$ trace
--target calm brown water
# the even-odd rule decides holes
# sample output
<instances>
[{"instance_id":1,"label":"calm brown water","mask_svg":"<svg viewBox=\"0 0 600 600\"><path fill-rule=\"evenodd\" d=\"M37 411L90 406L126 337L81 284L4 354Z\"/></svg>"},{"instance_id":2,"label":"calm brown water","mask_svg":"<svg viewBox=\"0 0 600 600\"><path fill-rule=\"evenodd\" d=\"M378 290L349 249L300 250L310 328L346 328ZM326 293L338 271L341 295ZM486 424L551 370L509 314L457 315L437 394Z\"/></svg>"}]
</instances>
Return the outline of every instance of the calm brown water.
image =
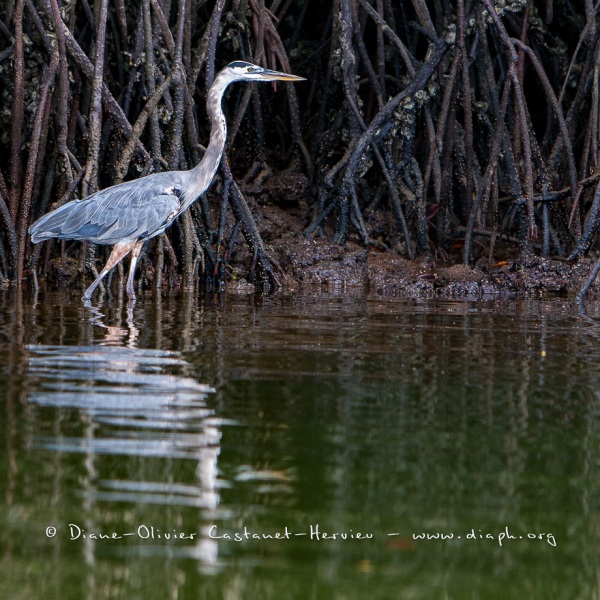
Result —
<instances>
[{"instance_id":1,"label":"calm brown water","mask_svg":"<svg viewBox=\"0 0 600 600\"><path fill-rule=\"evenodd\" d=\"M599 434L600 318L583 319L567 300L424 302L405 299L380 300L313 294L261 298L166 296L159 300L141 299L133 310L108 299L99 309L83 308L78 295L47 293L20 299L11 291L0 293L0 482L0 599L258 598L585 599L600 596L600 438Z\"/></svg>"}]
</instances>

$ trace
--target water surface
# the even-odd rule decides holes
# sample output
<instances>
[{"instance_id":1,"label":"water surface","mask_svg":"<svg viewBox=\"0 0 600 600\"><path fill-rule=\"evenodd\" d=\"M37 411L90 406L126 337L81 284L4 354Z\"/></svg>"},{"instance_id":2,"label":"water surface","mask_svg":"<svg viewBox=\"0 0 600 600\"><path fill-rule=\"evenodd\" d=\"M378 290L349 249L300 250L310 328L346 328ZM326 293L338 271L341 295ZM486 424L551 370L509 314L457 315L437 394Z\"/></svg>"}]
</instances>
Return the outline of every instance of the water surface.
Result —
<instances>
[{"instance_id":1,"label":"water surface","mask_svg":"<svg viewBox=\"0 0 600 600\"><path fill-rule=\"evenodd\" d=\"M0 597L9 599L242 598L432 598L598 598L600 576L598 386L600 371L600 329L593 318L584 320L567 300L424 301L328 295L316 292L268 297L199 297L181 294L139 300L134 308L110 299L92 308L83 308L77 294L45 293L30 299L8 291L0 293L0 415L2 503L0 513Z\"/></svg>"}]
</instances>

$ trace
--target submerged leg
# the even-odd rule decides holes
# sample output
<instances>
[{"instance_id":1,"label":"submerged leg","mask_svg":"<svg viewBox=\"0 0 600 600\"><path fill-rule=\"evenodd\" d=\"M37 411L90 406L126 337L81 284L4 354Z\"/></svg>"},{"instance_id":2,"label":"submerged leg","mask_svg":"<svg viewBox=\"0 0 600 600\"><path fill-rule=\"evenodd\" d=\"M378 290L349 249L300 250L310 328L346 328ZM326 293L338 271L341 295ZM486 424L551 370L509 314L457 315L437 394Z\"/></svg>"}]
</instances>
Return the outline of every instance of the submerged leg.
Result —
<instances>
[{"instance_id":1,"label":"submerged leg","mask_svg":"<svg viewBox=\"0 0 600 600\"><path fill-rule=\"evenodd\" d=\"M131 299L135 299L134 280L136 267L140 254L145 242L143 241L138 241L133 248L131 252L131 260L129 273L127 281L126 290L127 294Z\"/></svg>"},{"instance_id":2,"label":"submerged leg","mask_svg":"<svg viewBox=\"0 0 600 600\"><path fill-rule=\"evenodd\" d=\"M124 242L120 242L115 245L104 267L97 278L94 281L86 290L83 296L83 300L89 300L92 294L96 288L109 271L113 268L133 249L137 242L137 239Z\"/></svg>"}]
</instances>

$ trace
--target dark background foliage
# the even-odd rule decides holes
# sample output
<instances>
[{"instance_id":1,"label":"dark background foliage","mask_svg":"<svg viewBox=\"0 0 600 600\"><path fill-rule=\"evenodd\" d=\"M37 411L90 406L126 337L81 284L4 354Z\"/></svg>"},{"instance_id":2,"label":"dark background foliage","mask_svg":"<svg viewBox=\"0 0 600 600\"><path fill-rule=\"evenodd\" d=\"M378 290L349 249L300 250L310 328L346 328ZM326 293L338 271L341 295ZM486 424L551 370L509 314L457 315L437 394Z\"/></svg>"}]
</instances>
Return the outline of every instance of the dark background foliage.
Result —
<instances>
[{"instance_id":1,"label":"dark background foliage","mask_svg":"<svg viewBox=\"0 0 600 600\"><path fill-rule=\"evenodd\" d=\"M95 271L95 248L61 242L32 247L27 232L30 223L53 207L121 181L160 170L188 168L200 161L209 131L203 101L216 72L230 61L242 59L307 77L305 85L237 85L226 100L229 125L228 160L220 173L219 184L165 235L151 242L143 273L159 289L165 276L188 286L199 274L212 281L225 278L227 262L242 232L264 274L275 270L237 184L241 181L259 190L264 180L294 174L304 179L305 235L328 235L341 244L349 238L412 258L429 252L471 265L480 253L491 261L499 238L514 242L521 253L574 258L592 247L600 219L598 173L600 105L597 7L592 1L572 2L401 0L176 0L69 0L1 0L0 19L0 278L21 281L27 274L46 273L55 258L74 261L74 272Z\"/></svg>"}]
</instances>

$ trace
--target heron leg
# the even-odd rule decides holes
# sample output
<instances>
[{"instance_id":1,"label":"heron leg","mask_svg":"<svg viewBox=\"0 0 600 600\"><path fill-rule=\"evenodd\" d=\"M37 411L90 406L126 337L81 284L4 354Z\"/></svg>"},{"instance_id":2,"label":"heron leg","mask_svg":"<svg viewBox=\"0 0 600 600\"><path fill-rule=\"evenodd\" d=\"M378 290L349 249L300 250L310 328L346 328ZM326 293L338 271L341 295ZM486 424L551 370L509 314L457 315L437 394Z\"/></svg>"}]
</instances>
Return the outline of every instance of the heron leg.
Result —
<instances>
[{"instance_id":1,"label":"heron leg","mask_svg":"<svg viewBox=\"0 0 600 600\"><path fill-rule=\"evenodd\" d=\"M134 281L136 266L141 252L145 242L143 241L138 241L133 248L131 252L131 260L129 273L127 281L126 290L127 293L130 298L135 298Z\"/></svg>"},{"instance_id":2,"label":"heron leg","mask_svg":"<svg viewBox=\"0 0 600 600\"><path fill-rule=\"evenodd\" d=\"M104 267L99 275L89 287L88 287L83 296L83 300L89 300L91 296L96 288L107 274L113 268L126 256L130 253L137 243L137 239L124 242L120 242L115 245Z\"/></svg>"}]
</instances>

